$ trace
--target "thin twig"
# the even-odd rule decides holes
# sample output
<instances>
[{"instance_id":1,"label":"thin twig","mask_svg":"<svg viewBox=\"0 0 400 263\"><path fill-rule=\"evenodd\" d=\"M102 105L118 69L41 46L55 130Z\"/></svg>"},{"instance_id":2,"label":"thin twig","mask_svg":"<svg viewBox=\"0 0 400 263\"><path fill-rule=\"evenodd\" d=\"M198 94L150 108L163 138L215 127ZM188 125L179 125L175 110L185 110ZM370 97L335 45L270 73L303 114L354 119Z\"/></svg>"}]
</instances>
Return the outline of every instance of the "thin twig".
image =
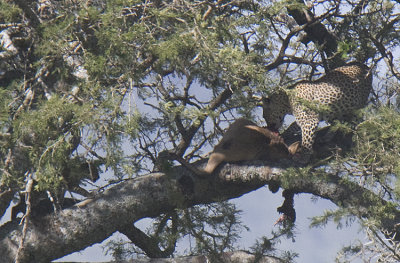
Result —
<instances>
[{"instance_id":1,"label":"thin twig","mask_svg":"<svg viewBox=\"0 0 400 263\"><path fill-rule=\"evenodd\" d=\"M23 226L22 233L15 261L15 263L19 263L21 259L23 248L24 250L24 243L27 231L30 216L31 212L31 193L33 185L33 181L32 174L31 172L27 172L27 180L25 192L25 196L26 210L25 214L22 218L20 224L20 226L23 222Z\"/></svg>"}]
</instances>

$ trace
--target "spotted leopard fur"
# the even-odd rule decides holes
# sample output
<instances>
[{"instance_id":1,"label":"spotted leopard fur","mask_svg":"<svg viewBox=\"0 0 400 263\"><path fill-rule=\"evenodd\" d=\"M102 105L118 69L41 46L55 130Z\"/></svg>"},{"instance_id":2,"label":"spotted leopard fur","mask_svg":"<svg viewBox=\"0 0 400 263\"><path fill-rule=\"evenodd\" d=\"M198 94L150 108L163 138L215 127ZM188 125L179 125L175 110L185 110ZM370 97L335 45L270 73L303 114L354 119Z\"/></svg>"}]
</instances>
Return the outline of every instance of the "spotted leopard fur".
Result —
<instances>
[{"instance_id":1,"label":"spotted leopard fur","mask_svg":"<svg viewBox=\"0 0 400 263\"><path fill-rule=\"evenodd\" d=\"M286 114L293 114L302 136L301 153L307 161L312 152L312 146L314 142L315 132L320 121L324 120L329 122L335 120L348 120L352 118L354 114L354 110L364 107L367 103L369 95L372 89L372 76L368 67L360 64L353 64L340 67L333 70L316 81L308 81L300 82L290 89L286 90L281 90L272 94L263 100L263 115L269 128L276 131L281 127Z\"/></svg>"}]
</instances>

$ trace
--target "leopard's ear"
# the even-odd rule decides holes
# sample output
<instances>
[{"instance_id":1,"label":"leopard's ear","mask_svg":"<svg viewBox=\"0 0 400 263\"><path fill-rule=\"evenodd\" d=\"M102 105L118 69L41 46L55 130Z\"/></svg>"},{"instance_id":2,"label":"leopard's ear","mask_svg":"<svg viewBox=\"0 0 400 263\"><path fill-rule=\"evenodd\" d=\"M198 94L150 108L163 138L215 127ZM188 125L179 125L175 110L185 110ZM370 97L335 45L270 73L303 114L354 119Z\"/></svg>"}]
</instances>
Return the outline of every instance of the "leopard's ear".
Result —
<instances>
[{"instance_id":1,"label":"leopard's ear","mask_svg":"<svg viewBox=\"0 0 400 263\"><path fill-rule=\"evenodd\" d=\"M300 141L299 141L292 143L288 148L289 153L292 155L294 155L297 151L298 150L300 145Z\"/></svg>"}]
</instances>

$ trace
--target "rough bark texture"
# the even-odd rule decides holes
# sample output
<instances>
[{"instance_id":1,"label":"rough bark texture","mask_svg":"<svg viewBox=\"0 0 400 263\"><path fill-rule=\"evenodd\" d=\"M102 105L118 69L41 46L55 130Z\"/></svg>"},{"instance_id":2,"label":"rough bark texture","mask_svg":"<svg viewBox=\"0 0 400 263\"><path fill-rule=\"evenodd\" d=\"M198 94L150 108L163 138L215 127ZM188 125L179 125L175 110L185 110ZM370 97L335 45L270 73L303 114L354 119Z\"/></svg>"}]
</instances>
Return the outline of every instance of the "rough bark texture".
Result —
<instances>
[{"instance_id":1,"label":"rough bark texture","mask_svg":"<svg viewBox=\"0 0 400 263\"><path fill-rule=\"evenodd\" d=\"M295 7L288 7L287 10L289 15L293 17L297 24L304 27L305 36L300 41L306 46L310 41L319 46L320 51L326 54L327 58L332 61L325 65L326 69L332 69L343 65L346 63L338 56L334 56L337 52L338 46L338 40L337 36L328 30L324 24L308 9L303 0L296 0L298 5Z\"/></svg>"},{"instance_id":2,"label":"rough bark texture","mask_svg":"<svg viewBox=\"0 0 400 263\"><path fill-rule=\"evenodd\" d=\"M26 258L26 262L47 262L72 252L80 250L92 244L100 242L108 237L120 227L145 217L153 217L177 208L183 208L196 204L209 203L219 200L224 200L236 197L260 187L269 181L270 177L273 173L271 169L261 166L251 166L250 172L260 174L265 179L259 180L253 180L251 176L246 175L243 179L246 184L242 184L238 182L227 182L216 177L210 177L205 179L193 177L193 192L188 199L182 190L177 178L187 176L192 176L188 170L179 167L173 170L174 177L161 173L155 173L132 180L126 181L107 190L100 194L91 202L81 207L74 207L70 209L66 209L57 214L30 220L29 227L25 240L25 255L31 258ZM15 257L21 235L21 226L16 222L9 222L0 229L0 253L3 257L4 262L13 262ZM236 177L240 177L242 173L240 166L231 166L223 169L221 175L230 171Z\"/></svg>"},{"instance_id":3,"label":"rough bark texture","mask_svg":"<svg viewBox=\"0 0 400 263\"><path fill-rule=\"evenodd\" d=\"M255 256L245 251L236 251L234 252L228 252L223 254L223 257L226 262L249 263L255 263L253 262L264 263L281 263L282 261L276 258L264 256L260 258L257 258L257 261L255 261ZM209 258L203 254L199 256L191 256L175 258L161 259L137 259L125 261L118 261L118 263L207 263L211 262ZM105 263L110 263L117 262L113 261L114 262L102 262ZM73 263L72 261L68 263Z\"/></svg>"},{"instance_id":4,"label":"rough bark texture","mask_svg":"<svg viewBox=\"0 0 400 263\"><path fill-rule=\"evenodd\" d=\"M335 36L330 32L326 28L322 23L315 19L314 15L305 7L301 9L297 8L288 8L288 13L294 18L298 25L307 25L304 30L307 34L306 38L302 39L302 44L307 44L311 41L318 45L322 47L322 49L328 56L332 56L337 50L337 40ZM299 0L299 4L303 5L303 1Z\"/></svg>"},{"instance_id":5,"label":"rough bark texture","mask_svg":"<svg viewBox=\"0 0 400 263\"><path fill-rule=\"evenodd\" d=\"M363 212L360 216L367 217L372 213L371 204L376 204L378 199L382 205L388 204L385 200L380 200L378 196L355 183L345 180L334 174L315 176L281 176L290 167L294 167L290 159L279 163L270 163L263 161L248 162L240 164L225 164L215 171L213 175L205 177L197 177L184 167L175 167L168 174L162 173L155 173L122 182L102 192L89 202L64 210L59 213L30 220L24 243L24 253L21 262L48 262L73 252L81 250L88 246L102 241L119 229L140 219L147 217L153 217L179 208L225 200L237 197L268 184L278 184L297 193L308 193L328 199L340 206ZM22 226L15 221L7 223L0 228L0 253L3 262L14 262L21 235ZM392 218L382 218L381 227L390 231L396 231L396 225L400 220L400 211L393 208L390 212ZM317 148L319 156L331 150L327 150L328 143L323 143L324 147ZM346 140L337 138L331 141L341 142L346 148ZM317 144L322 144L321 140L317 140ZM332 133L328 137L332 139Z\"/></svg>"}]
</instances>

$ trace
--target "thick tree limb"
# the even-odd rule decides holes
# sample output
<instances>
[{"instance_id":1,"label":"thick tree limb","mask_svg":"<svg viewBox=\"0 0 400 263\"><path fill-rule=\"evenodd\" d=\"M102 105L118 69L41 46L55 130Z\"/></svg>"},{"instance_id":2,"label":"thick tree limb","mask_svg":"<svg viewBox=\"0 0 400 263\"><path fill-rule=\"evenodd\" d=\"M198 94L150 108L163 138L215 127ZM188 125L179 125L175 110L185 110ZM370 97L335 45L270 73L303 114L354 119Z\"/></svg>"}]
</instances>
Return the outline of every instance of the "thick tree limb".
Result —
<instances>
[{"instance_id":1,"label":"thick tree limb","mask_svg":"<svg viewBox=\"0 0 400 263\"><path fill-rule=\"evenodd\" d=\"M315 17L307 8L302 0L298 0L298 5L303 6L303 8L300 8L297 6L293 8L288 7L288 14L294 18L298 25L307 25L304 30L308 36L301 41L306 45L307 43L311 41L318 45L322 47L322 51L324 51L329 57L333 55L337 50L337 38L330 32L326 28L321 22L317 21Z\"/></svg>"},{"instance_id":2,"label":"thick tree limb","mask_svg":"<svg viewBox=\"0 0 400 263\"><path fill-rule=\"evenodd\" d=\"M279 263L284 262L277 258L272 257L268 256L263 256L259 258L252 254L245 251L235 251L233 252L229 252L223 253L222 257L225 261L224 262L232 262L248 263L252 262L265 263ZM189 256L173 258L157 259L156 260L152 259L135 259L122 262L124 263L155 263L153 262L160 263L206 263L211 262L209 258L205 255L201 255L197 256ZM112 262L102 262L105 263L114 263ZM73 263L72 261L68 263ZM82 263L84 262L79 262Z\"/></svg>"},{"instance_id":3,"label":"thick tree limb","mask_svg":"<svg viewBox=\"0 0 400 263\"><path fill-rule=\"evenodd\" d=\"M26 255L34 255L26 261L45 262L84 248L94 243L101 242L122 226L145 217L152 217L180 208L234 198L256 189L273 181L280 181L280 177L285 170L285 167L272 167L264 162L256 162L251 165L237 165L227 164L218 172L218 176L213 176L203 179L193 178L194 185L192 195L188 199L184 195L176 178L160 173L155 173L122 183L107 190L85 206L78 208L67 209L56 215L47 216L36 221L31 222L25 239ZM363 216L369 216L371 204L375 204L378 197L371 192L354 183L348 182L342 182L340 177L333 175L325 176L290 177L285 186L289 187L299 193L310 193L330 200L338 205L359 211L364 211ZM1 228L0 233L0 252L3 257L4 262L13 262L21 233L21 226L12 221ZM382 219L382 227L389 230L395 229L395 225L400 221L400 211L393 209L392 214L393 218ZM178 167L174 169L174 174L180 176L192 176L185 168ZM385 206L385 200L379 201ZM52 246L51 250L45 249Z\"/></svg>"},{"instance_id":4,"label":"thick tree limb","mask_svg":"<svg viewBox=\"0 0 400 263\"><path fill-rule=\"evenodd\" d=\"M207 203L236 197L262 186L264 182L257 180L243 185L235 183L226 183L217 177L211 177L204 179L194 178L194 191L190 199L186 198L176 178L192 176L185 168L178 167L173 171L174 177L161 173L155 173L122 183L107 190L85 206L66 209L55 215L51 215L35 220L31 220L25 239L26 255L33 255L32 258L26 258L26 262L47 262L83 248L94 243L100 242L125 225L145 217L153 217L180 208L188 207L197 204ZM21 226L16 222L9 222L0 229L0 253L3 257L4 262L13 262L21 234ZM262 167L263 173L271 174L270 169ZM49 251L48 247L54 248Z\"/></svg>"},{"instance_id":5,"label":"thick tree limb","mask_svg":"<svg viewBox=\"0 0 400 263\"><path fill-rule=\"evenodd\" d=\"M397 224L400 220L400 212L393 206L370 191L353 182L344 179L334 174L327 174L323 170L319 176L314 175L282 176L288 168L293 167L293 163L288 160L280 164L263 161L257 161L240 164L225 164L212 175L207 177L196 177L187 169L183 167L172 168L167 174L161 173L153 173L120 183L99 194L92 200L84 204L63 210L59 213L31 219L27 231L24 243L25 249L21 262L47 262L102 241L115 232L145 217L153 217L198 204L205 204L235 198L268 184L273 184L277 183L286 189L290 189L296 193L310 193L330 200L339 206L347 208L357 216L364 217L375 216L374 212L378 210L376 206L386 207L385 214L390 214L390 218L381 218L380 226L384 229L393 232L398 230ZM2 262L14 262L16 253L21 236L22 227L14 221L3 225L0 229L0 253L2 257ZM323 147L316 150L320 153L327 150ZM335 140L343 143L345 139Z\"/></svg>"}]
</instances>

